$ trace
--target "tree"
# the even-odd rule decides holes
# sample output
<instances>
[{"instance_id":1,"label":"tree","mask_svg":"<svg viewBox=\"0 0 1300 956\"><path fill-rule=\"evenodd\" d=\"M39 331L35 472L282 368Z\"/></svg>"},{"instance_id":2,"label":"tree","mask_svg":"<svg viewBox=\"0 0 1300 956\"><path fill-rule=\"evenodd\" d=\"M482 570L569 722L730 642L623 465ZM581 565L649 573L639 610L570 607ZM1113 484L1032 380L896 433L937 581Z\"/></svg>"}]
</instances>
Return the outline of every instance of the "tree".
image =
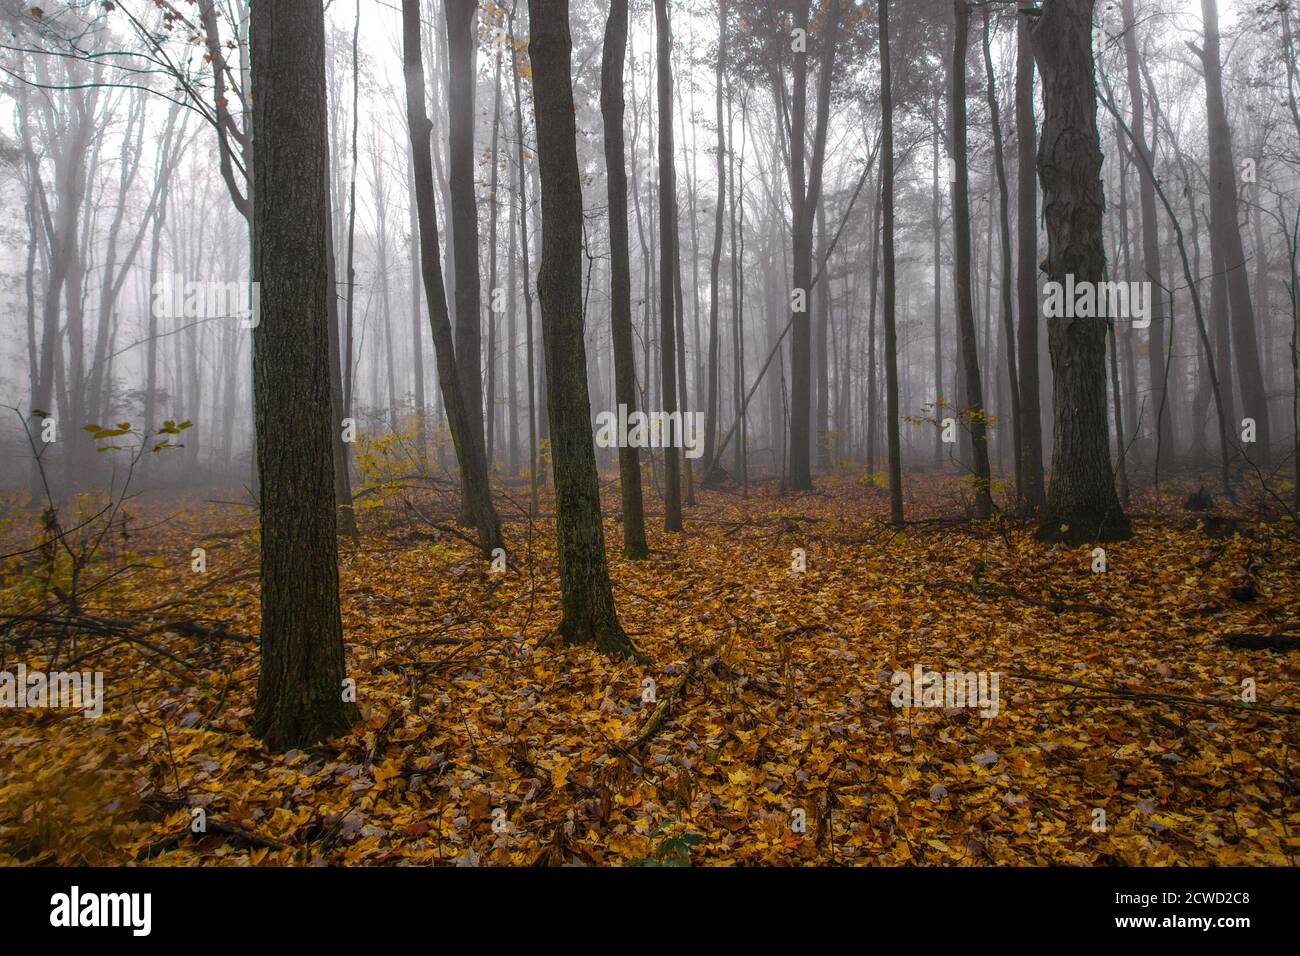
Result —
<instances>
[{"instance_id":1,"label":"tree","mask_svg":"<svg viewBox=\"0 0 1300 956\"><path fill-rule=\"evenodd\" d=\"M638 656L638 651L618 623L607 566L587 383L587 365L583 334L582 272L582 196L576 148L576 125L571 77L571 42L568 0L529 0L530 32L528 47L532 68L538 160L541 180L542 247L537 286L541 311L556 500L556 521L562 613L559 633L567 643L594 643L601 651L614 656Z\"/></svg>"},{"instance_id":2,"label":"tree","mask_svg":"<svg viewBox=\"0 0 1300 956\"><path fill-rule=\"evenodd\" d=\"M955 0L955 24L951 75L953 159L956 173L953 192L954 243L957 311L964 402L963 415L971 440L975 489L975 517L985 518L992 514L991 479L987 442L987 425L983 402L971 284L971 236L967 134L966 75L970 12L969 0Z\"/></svg>"},{"instance_id":3,"label":"tree","mask_svg":"<svg viewBox=\"0 0 1300 956\"><path fill-rule=\"evenodd\" d=\"M1102 158L1097 126L1091 24L1094 0L1047 0L1031 30L1031 40L1043 83L1045 115L1037 164L1043 192L1048 246L1046 269L1050 282L1101 283L1105 272L1102 226L1104 199L1100 177ZM1125 539L1131 531L1116 494L1110 458L1105 372L1106 322L1090 317L1048 317L1048 343L1054 377L1054 449L1045 513L1037 534L1041 540L1061 540L1072 544Z\"/></svg>"},{"instance_id":4,"label":"tree","mask_svg":"<svg viewBox=\"0 0 1300 956\"><path fill-rule=\"evenodd\" d=\"M882 279L886 385L886 421L891 520L896 526L904 522L901 461L897 340L895 306L896 294L894 220L894 139L892 85L889 34L889 0L878 0L882 129L881 160L881 204L883 215Z\"/></svg>"},{"instance_id":5,"label":"tree","mask_svg":"<svg viewBox=\"0 0 1300 956\"><path fill-rule=\"evenodd\" d=\"M502 545L498 518L492 503L481 439L476 449L468 402L461 386L449 311L439 255L432 160L430 147L431 129L424 102L424 75L420 33L419 0L403 0L403 51L408 129L410 139L423 281L442 395L460 472L463 499L469 502L480 545L486 555Z\"/></svg>"},{"instance_id":6,"label":"tree","mask_svg":"<svg viewBox=\"0 0 1300 956\"><path fill-rule=\"evenodd\" d=\"M1148 372L1151 385L1153 411L1158 415L1156 448L1161 450L1173 448L1173 414L1167 398L1167 383L1165 373L1165 312L1155 191L1148 177L1140 177L1139 194L1142 235L1142 278L1151 283L1151 323L1148 329ZM1146 132L1145 108L1141 82L1133 0L1122 0L1122 20L1131 111L1131 123L1139 164L1155 169L1151 147ZM1153 456L1153 468L1158 471L1162 452Z\"/></svg>"},{"instance_id":7,"label":"tree","mask_svg":"<svg viewBox=\"0 0 1300 956\"><path fill-rule=\"evenodd\" d=\"M723 80L727 58L727 1L720 0L718 10L718 49L715 70L715 120L717 135L716 159L717 199L714 215L714 235L710 266L710 295L705 452L706 469L703 479L706 487L716 479L715 451L720 411L719 388L719 353L720 265L723 240L724 209L726 205L726 132L723 110Z\"/></svg>"},{"instance_id":8,"label":"tree","mask_svg":"<svg viewBox=\"0 0 1300 956\"><path fill-rule=\"evenodd\" d=\"M1015 96L1017 144L1017 301L1019 320L1017 331L1022 458L1022 500L1031 508L1040 509L1045 502L1040 405L1038 276L1038 212L1036 162L1036 132L1034 106L1034 63L1029 34L1029 17L1023 13L1017 19L1017 66Z\"/></svg>"},{"instance_id":9,"label":"tree","mask_svg":"<svg viewBox=\"0 0 1300 956\"><path fill-rule=\"evenodd\" d=\"M611 323L616 401L626 407L629 415L636 409L637 394L631 310L631 289L625 158L623 126L624 112L623 87L628 24L628 0L612 0L606 26L602 62L601 108L604 128L611 258ZM645 535L639 448L620 441L619 457L625 557L644 560L649 555Z\"/></svg>"},{"instance_id":10,"label":"tree","mask_svg":"<svg viewBox=\"0 0 1300 956\"><path fill-rule=\"evenodd\" d=\"M358 717L355 705L344 701L345 657L340 610L330 432L332 428L327 353L327 129L325 100L323 7L317 0L281 0L274 4L255 4L251 12L253 84L258 91L252 119L255 137L253 215L253 276L260 283L261 319L253 333L253 380L260 493L261 664L252 732L275 751L309 746L348 730Z\"/></svg>"},{"instance_id":11,"label":"tree","mask_svg":"<svg viewBox=\"0 0 1300 956\"><path fill-rule=\"evenodd\" d=\"M836 40L839 24L839 0L829 0L821 41L821 64L811 156L806 159L808 54L796 48L789 106L789 147L787 155L791 200L792 292L800 300L792 305L791 401L790 406L790 480L795 490L811 490L812 341L807 299L811 294L814 219L821 194ZM811 0L800 0L795 6L795 28L806 39L809 27ZM784 99L784 81L774 76L778 102Z\"/></svg>"},{"instance_id":12,"label":"tree","mask_svg":"<svg viewBox=\"0 0 1300 956\"><path fill-rule=\"evenodd\" d=\"M983 24L982 45L986 76L986 94L990 112L993 140L992 150L999 198L1000 276L999 283L1012 431L1015 488L1018 501L1022 497L1024 484L1022 464L1022 416L1020 407L1019 380L1016 362L1016 343L1013 313L1012 260L1008 190L1000 112L990 38L991 26L991 14L986 7ZM985 320L992 324L992 316L988 315Z\"/></svg>"},{"instance_id":13,"label":"tree","mask_svg":"<svg viewBox=\"0 0 1300 956\"><path fill-rule=\"evenodd\" d=\"M469 452L476 460L474 470L479 471L478 459L482 459L482 470L486 477L486 460L481 363L478 218L474 187L474 98L475 85L474 60L475 40L473 25L476 0L445 0L445 11L448 36L449 76L448 98L449 116L449 147L448 156L452 242L454 246L455 354L457 371L469 429ZM463 495L462 510L468 518L474 513L467 486Z\"/></svg>"},{"instance_id":14,"label":"tree","mask_svg":"<svg viewBox=\"0 0 1300 956\"><path fill-rule=\"evenodd\" d=\"M658 145L659 159L660 317L661 399L670 432L663 436L665 484L665 530L671 532L682 531L681 479L682 457L679 446L680 428L675 434L672 423L678 410L677 366L674 288L678 271L677 250L674 232L676 179L674 166L671 46L666 0L654 0L657 42L657 88L659 115Z\"/></svg>"},{"instance_id":15,"label":"tree","mask_svg":"<svg viewBox=\"0 0 1300 956\"><path fill-rule=\"evenodd\" d=\"M1192 45L1202 62L1206 93L1207 134L1209 158L1210 206L1212 243L1217 245L1220 260L1227 271L1226 280L1231 317L1232 347L1244 413L1256 422L1259 466L1267 469L1271 462L1271 429L1264 375L1261 368L1256 322L1239 223L1238 201L1232 137L1223 94L1220 40L1216 0L1201 0L1205 33L1204 46L1199 49ZM1228 370L1224 368L1219 371L1226 376Z\"/></svg>"}]
</instances>

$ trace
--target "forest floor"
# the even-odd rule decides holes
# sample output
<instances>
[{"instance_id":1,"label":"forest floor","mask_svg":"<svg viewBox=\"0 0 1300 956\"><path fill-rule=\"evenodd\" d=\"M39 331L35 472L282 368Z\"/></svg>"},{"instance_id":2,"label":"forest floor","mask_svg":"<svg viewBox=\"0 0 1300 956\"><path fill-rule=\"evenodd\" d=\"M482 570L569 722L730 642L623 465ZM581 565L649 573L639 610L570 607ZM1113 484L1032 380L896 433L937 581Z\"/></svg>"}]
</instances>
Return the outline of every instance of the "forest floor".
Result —
<instances>
[{"instance_id":1,"label":"forest floor","mask_svg":"<svg viewBox=\"0 0 1300 956\"><path fill-rule=\"evenodd\" d=\"M861 479L822 479L815 494L779 496L774 482L755 484L747 500L733 490L701 492L682 536L665 535L652 506L649 561L623 561L613 476L605 476L606 535L621 622L652 663L617 661L548 640L559 614L551 503L531 526L518 507L519 488L500 498L512 559L496 574L438 516L448 496L410 489L366 497L360 545L341 539L340 561L347 662L363 718L352 733L306 752L270 754L248 732L257 681L256 512L230 501L133 502L131 524L98 559L111 581L88 596L59 664L104 671L107 702L98 720L68 710L6 710L0 720L0 862L181 865L392 864L1295 864L1300 856L1300 652L1300 541L1290 518L1259 521L1243 506L1209 519L1184 513L1185 488L1133 501L1135 537L1106 547L1106 572L1094 573L1092 549L1038 545L1024 521L959 521L963 495L956 477L907 475L910 525L891 529L884 492ZM999 674L997 715L962 707L894 707L892 674L915 669ZM21 637L10 621L1 667L45 667L52 637ZM0 563L0 611L30 597L31 555ZM21 547L35 539L31 518L11 517L3 531ZM206 548L206 572L191 570L193 547ZM806 549L806 571L791 570L797 548Z\"/></svg>"}]
</instances>

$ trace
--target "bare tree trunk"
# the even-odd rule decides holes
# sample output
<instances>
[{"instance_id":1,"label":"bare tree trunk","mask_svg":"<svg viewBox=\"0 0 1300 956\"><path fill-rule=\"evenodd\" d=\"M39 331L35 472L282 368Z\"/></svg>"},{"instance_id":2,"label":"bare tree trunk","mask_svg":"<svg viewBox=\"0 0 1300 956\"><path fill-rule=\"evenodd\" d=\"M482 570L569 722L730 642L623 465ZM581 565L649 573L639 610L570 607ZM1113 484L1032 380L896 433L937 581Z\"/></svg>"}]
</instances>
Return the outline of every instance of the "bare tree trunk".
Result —
<instances>
[{"instance_id":1,"label":"bare tree trunk","mask_svg":"<svg viewBox=\"0 0 1300 956\"><path fill-rule=\"evenodd\" d=\"M521 104L520 64L514 62L512 66L516 136L518 186L517 193L520 245L525 308L524 315L526 350L529 460L530 516L535 516L539 513L538 490L539 481L538 466L538 444L532 300L532 277L529 252L528 217L528 205L526 184L527 170L525 161L523 115ZM513 3L508 18L508 30L513 46L516 42L514 28L514 9Z\"/></svg>"},{"instance_id":2,"label":"bare tree trunk","mask_svg":"<svg viewBox=\"0 0 1300 956\"><path fill-rule=\"evenodd\" d=\"M538 287L542 316L543 349L550 392L547 405L551 420L552 456L556 489L557 537L563 617L558 630L567 643L592 643L610 656L638 656L638 652L617 621L605 553L598 479L591 433L586 361L582 325L582 197L576 149L576 126L571 79L571 49L568 0L529 0L530 25L529 54L532 67L538 155L542 186L542 248Z\"/></svg>"},{"instance_id":3,"label":"bare tree trunk","mask_svg":"<svg viewBox=\"0 0 1300 956\"><path fill-rule=\"evenodd\" d=\"M993 156L999 199L1000 276L999 283L1007 376L1006 380L1012 429L1013 469L1017 502L1023 501L1024 495L1022 416L1020 409L1020 392L1016 356L1016 340L1013 311L1012 260L1009 201L1000 113L990 41L990 13L986 7L984 16L983 47L988 99L993 137ZM992 315L986 319L992 324Z\"/></svg>"},{"instance_id":4,"label":"bare tree trunk","mask_svg":"<svg viewBox=\"0 0 1300 956\"><path fill-rule=\"evenodd\" d=\"M462 496L470 502L481 546L485 554L503 546L497 514L492 504L482 445L475 447L467 400L460 384L452 330L439 258L429 124L424 102L423 71L419 25L419 0L403 0L403 44L407 115L412 154L422 265L422 273L443 398L461 476Z\"/></svg>"},{"instance_id":5,"label":"bare tree trunk","mask_svg":"<svg viewBox=\"0 0 1300 956\"><path fill-rule=\"evenodd\" d=\"M601 109L603 117L609 217L611 268L611 328L617 404L626 406L629 417L637 407L636 376L631 311L631 286L623 121L624 117L623 85L628 25L628 0L612 0L606 26L602 64ZM639 448L621 440L618 452L619 459L625 557L636 560L649 557L645 534Z\"/></svg>"},{"instance_id":6,"label":"bare tree trunk","mask_svg":"<svg viewBox=\"0 0 1300 956\"><path fill-rule=\"evenodd\" d=\"M253 372L260 499L261 662L252 732L276 752L310 746L347 731L359 716L344 694L345 657L340 610L334 500L330 467L330 409L326 327L328 206L323 7L313 0L281 0L253 6L251 16L253 83L259 94L253 108L255 181L259 184L253 195L254 277L260 284L262 318L254 330Z\"/></svg>"},{"instance_id":7,"label":"bare tree trunk","mask_svg":"<svg viewBox=\"0 0 1300 956\"><path fill-rule=\"evenodd\" d=\"M416 417L417 439L417 451L421 465L427 465L428 453L428 428L426 418L426 406L420 300L421 294L420 247L414 185L409 189L408 220L410 232L410 278L412 334L411 347L414 386L413 397ZM414 178L412 170L408 180L413 184Z\"/></svg>"},{"instance_id":8,"label":"bare tree trunk","mask_svg":"<svg viewBox=\"0 0 1300 956\"><path fill-rule=\"evenodd\" d=\"M939 108L939 99L936 95L932 133L932 191L931 216L933 272L933 318L935 394L934 417L937 421L943 420L945 400L943 382L942 297L940 197L939 176L940 163ZM934 456L936 469L943 467L944 461L942 429L937 426L934 431Z\"/></svg>"},{"instance_id":9,"label":"bare tree trunk","mask_svg":"<svg viewBox=\"0 0 1300 956\"><path fill-rule=\"evenodd\" d=\"M1165 338L1164 321L1165 307L1161 271L1157 214L1154 189L1146 177L1140 177L1139 192L1142 233L1142 278L1151 284L1151 323L1148 329L1148 373L1151 386L1152 413L1158 416L1156 448L1173 449L1173 416L1167 401L1165 378ZM1121 0L1124 42L1131 113L1131 126L1140 163L1154 169L1152 151L1146 133L1145 105L1140 76L1139 58L1133 0ZM1154 454L1153 469L1158 472L1161 463Z\"/></svg>"},{"instance_id":10,"label":"bare tree trunk","mask_svg":"<svg viewBox=\"0 0 1300 956\"><path fill-rule=\"evenodd\" d=\"M886 382L886 424L891 520L896 526L904 523L901 463L897 338L895 311L894 178L894 143L892 87L889 26L889 0L878 0L882 127L881 166L881 199L883 215L883 316Z\"/></svg>"},{"instance_id":11,"label":"bare tree trunk","mask_svg":"<svg viewBox=\"0 0 1300 956\"><path fill-rule=\"evenodd\" d=\"M723 109L723 85L727 59L727 0L718 0L718 50L715 73L715 118L717 133L716 174L718 189L714 218L714 235L710 266L710 298L705 449L704 458L708 469L702 478L706 487L716 480L715 458L720 412L719 375L719 351L720 267L723 238L724 210L726 203L726 138Z\"/></svg>"},{"instance_id":12,"label":"bare tree trunk","mask_svg":"<svg viewBox=\"0 0 1300 956\"><path fill-rule=\"evenodd\" d=\"M1052 282L1099 283L1104 279L1105 261L1102 231L1104 200L1100 177L1102 159L1096 123L1095 69L1091 45L1093 0L1047 0L1030 34L1043 82L1045 116L1038 159L1048 236L1047 274ZM1125 539L1130 535L1129 524L1114 490L1106 415L1105 347L1107 325L1093 317L1048 317L1048 333L1054 380L1055 425L1052 470L1045 513L1037 534L1041 540L1061 540L1074 544Z\"/></svg>"},{"instance_id":13,"label":"bare tree trunk","mask_svg":"<svg viewBox=\"0 0 1300 956\"><path fill-rule=\"evenodd\" d=\"M478 219L474 183L474 142L475 81L474 66L475 40L472 27L477 0L445 0L449 73L448 100L449 128L448 170L454 255L455 357L467 418L472 454L486 463L480 323L480 289L478 247ZM462 522L472 525L473 505L467 494L462 503Z\"/></svg>"},{"instance_id":14,"label":"bare tree trunk","mask_svg":"<svg viewBox=\"0 0 1300 956\"><path fill-rule=\"evenodd\" d=\"M498 193L499 179L499 134L501 107L501 79L502 51L498 49L494 74L494 103L490 154L492 169L491 173L489 222L488 343L488 376L484 412L486 432L485 460L489 473L495 468L496 382L497 354L499 346L497 330L499 321L497 307L498 297L497 228L499 209Z\"/></svg>"},{"instance_id":15,"label":"bare tree trunk","mask_svg":"<svg viewBox=\"0 0 1300 956\"><path fill-rule=\"evenodd\" d=\"M967 137L966 72L970 11L969 0L955 0L955 25L953 54L951 65L953 140L956 172L953 194L954 246L958 326L962 363L965 407L962 416L969 431L972 448L975 506L975 517L988 518L993 510L986 422L978 354L971 285L971 234Z\"/></svg>"},{"instance_id":16,"label":"bare tree trunk","mask_svg":"<svg viewBox=\"0 0 1300 956\"><path fill-rule=\"evenodd\" d=\"M1028 16L1020 15L1017 20L1016 124L1017 130L1017 298L1020 324L1017 328L1023 489L1022 498L1028 507L1039 510L1045 502L1041 424L1039 360L1038 253L1038 221L1036 165L1036 131L1034 111L1034 62L1028 34Z\"/></svg>"},{"instance_id":17,"label":"bare tree trunk","mask_svg":"<svg viewBox=\"0 0 1300 956\"><path fill-rule=\"evenodd\" d=\"M659 188L660 192L659 215L660 264L659 269L661 396L668 433L662 436L665 477L665 532L682 531L681 468L680 431L675 431L672 423L678 411L678 397L675 336L674 293L678 264L675 240L675 180L672 113L671 45L666 0L654 0L657 44L657 61Z\"/></svg>"},{"instance_id":18,"label":"bare tree trunk","mask_svg":"<svg viewBox=\"0 0 1300 956\"><path fill-rule=\"evenodd\" d=\"M791 199L792 289L803 296L803 309L793 308L791 407L789 428L791 485L795 490L811 490L812 388L812 334L807 299L811 294L814 215L820 201L836 40L839 24L839 0L830 0L821 37L821 61L812 152L805 164L807 121L807 55L796 51L790 107L790 141L788 153ZM803 0L795 6L795 27L808 32L811 1Z\"/></svg>"},{"instance_id":19,"label":"bare tree trunk","mask_svg":"<svg viewBox=\"0 0 1300 956\"><path fill-rule=\"evenodd\" d=\"M1220 41L1216 0L1201 0L1205 31L1204 47L1197 51L1202 60L1207 102L1211 229L1218 242L1224 268L1232 321L1232 345L1244 414L1255 421L1258 452L1249 455L1264 470L1271 465L1271 433L1265 381L1261 367L1255 315L1252 303L1244 249L1239 228L1239 214L1231 129L1228 122L1222 87Z\"/></svg>"}]
</instances>

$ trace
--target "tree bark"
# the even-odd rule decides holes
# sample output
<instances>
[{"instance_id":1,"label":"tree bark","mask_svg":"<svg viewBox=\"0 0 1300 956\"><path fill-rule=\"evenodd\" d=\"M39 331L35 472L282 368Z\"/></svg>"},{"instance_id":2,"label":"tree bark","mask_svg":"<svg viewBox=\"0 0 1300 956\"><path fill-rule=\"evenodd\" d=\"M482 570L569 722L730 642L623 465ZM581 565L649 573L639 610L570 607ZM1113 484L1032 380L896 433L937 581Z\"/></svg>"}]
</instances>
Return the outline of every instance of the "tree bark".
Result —
<instances>
[{"instance_id":1,"label":"tree bark","mask_svg":"<svg viewBox=\"0 0 1300 956\"><path fill-rule=\"evenodd\" d=\"M886 424L891 520L896 526L904 523L901 463L897 338L895 311L896 303L894 229L895 220L894 199L894 131L889 26L889 0L878 0L882 129L881 166L881 202L883 215L882 264L883 294L882 298L886 380ZM823 297L829 289L822 289Z\"/></svg>"},{"instance_id":2,"label":"tree bark","mask_svg":"<svg viewBox=\"0 0 1300 956\"><path fill-rule=\"evenodd\" d=\"M344 701L345 656L339 600L334 492L332 485L327 320L327 128L325 99L323 7L315 0L281 0L274 4L255 4L251 11L252 69L254 87L255 189L253 200L254 279L260 283L261 319L253 332L253 380L260 491L261 662L252 732L275 751L306 747L347 731L358 717L355 705Z\"/></svg>"},{"instance_id":3,"label":"tree bark","mask_svg":"<svg viewBox=\"0 0 1300 956\"><path fill-rule=\"evenodd\" d=\"M462 496L469 501L480 544L485 555L503 546L498 518L492 503L481 442L482 430L478 430L480 444L475 448L469 405L461 386L439 254L430 137L431 126L425 109L419 11L419 0L403 0L403 50L408 128L411 146L423 279L442 395L461 476Z\"/></svg>"},{"instance_id":4,"label":"tree bark","mask_svg":"<svg viewBox=\"0 0 1300 956\"><path fill-rule=\"evenodd\" d=\"M999 200L1000 277L999 286L1007 376L1006 380L1012 429L1013 474L1017 501L1023 500L1024 481L1022 464L1023 444L1019 380L1016 359L1016 341L1013 310L1012 264L1009 200L1000 112L990 40L991 16L986 7L984 19L983 42L987 97L990 111L993 140L993 155ZM992 325L992 315L986 319Z\"/></svg>"},{"instance_id":5,"label":"tree bark","mask_svg":"<svg viewBox=\"0 0 1300 956\"><path fill-rule=\"evenodd\" d=\"M582 325L582 196L576 149L576 125L571 77L571 42L568 0L529 0L530 25L529 54L532 67L537 148L542 190L542 249L538 283L551 431L553 468L556 488L557 535L562 613L559 633L567 643L594 643L601 651L614 656L636 656L638 652L618 623L607 567L587 386L587 367Z\"/></svg>"},{"instance_id":6,"label":"tree bark","mask_svg":"<svg viewBox=\"0 0 1300 956\"><path fill-rule=\"evenodd\" d=\"M1022 13L1017 22L1016 122L1017 126L1017 297L1019 325L1017 330L1021 421L1023 500L1028 507L1039 510L1045 503L1039 373L1038 222L1036 164L1036 130L1034 110L1034 62L1028 32L1030 19Z\"/></svg>"},{"instance_id":7,"label":"tree bark","mask_svg":"<svg viewBox=\"0 0 1300 956\"><path fill-rule=\"evenodd\" d=\"M969 0L955 0L955 25L953 55L951 63L953 150L956 173L953 193L954 239L957 308L965 403L962 417L970 435L973 466L975 518L988 518L993 510L985 412L978 355L971 281L971 234L967 134L966 73L970 12Z\"/></svg>"},{"instance_id":8,"label":"tree bark","mask_svg":"<svg viewBox=\"0 0 1300 956\"><path fill-rule=\"evenodd\" d=\"M629 417L637 407L636 378L631 310L631 282L623 121L624 117L623 81L628 27L628 0L612 0L605 33L602 61L601 107L604 129L604 145L606 162L611 266L611 328L617 404L626 406ZM649 557L645 534L639 448L620 441L619 460L625 558L640 560Z\"/></svg>"},{"instance_id":9,"label":"tree bark","mask_svg":"<svg viewBox=\"0 0 1300 956\"><path fill-rule=\"evenodd\" d=\"M668 423L668 434L662 435L665 479L665 532L682 531L682 458L680 446L680 429L674 431L672 422L678 410L675 302L674 292L678 265L675 238L675 159L673 146L671 48L666 0L654 0L657 60L659 190L659 234L660 246L659 279L661 402Z\"/></svg>"},{"instance_id":10,"label":"tree bark","mask_svg":"<svg viewBox=\"0 0 1300 956\"><path fill-rule=\"evenodd\" d=\"M1095 66L1091 46L1093 0L1047 0L1030 32L1036 59L1043 79L1045 116L1038 156L1048 240L1047 270L1049 281L1065 283L1070 275L1076 284L1102 282L1105 271L1102 225L1104 198L1100 177L1102 158L1096 122ZM1037 534L1040 540L1062 540L1073 544L1126 539L1131 531L1115 491L1108 437L1105 360L1107 322L1089 317L1049 317L1048 326L1049 347L1054 377L1054 442L1052 468L1045 513Z\"/></svg>"},{"instance_id":11,"label":"tree bark","mask_svg":"<svg viewBox=\"0 0 1300 956\"><path fill-rule=\"evenodd\" d=\"M449 130L448 170L452 241L454 249L455 359L469 430L470 451L475 458L482 458L486 469L480 324L480 289L478 247L478 219L474 185L474 128L475 90L473 22L477 0L445 0L449 73L448 98ZM462 504L463 518L471 524L474 509L469 490L465 487Z\"/></svg>"}]
</instances>

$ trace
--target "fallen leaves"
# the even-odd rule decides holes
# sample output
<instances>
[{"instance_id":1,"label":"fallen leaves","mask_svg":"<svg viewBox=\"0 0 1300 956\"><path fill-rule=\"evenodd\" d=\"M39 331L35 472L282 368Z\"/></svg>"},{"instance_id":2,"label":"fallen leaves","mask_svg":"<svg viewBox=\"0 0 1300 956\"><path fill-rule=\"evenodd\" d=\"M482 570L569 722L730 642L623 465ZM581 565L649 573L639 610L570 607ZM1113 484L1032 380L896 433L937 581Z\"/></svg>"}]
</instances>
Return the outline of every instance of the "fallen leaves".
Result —
<instances>
[{"instance_id":1,"label":"fallen leaves","mask_svg":"<svg viewBox=\"0 0 1300 956\"><path fill-rule=\"evenodd\" d=\"M1284 641L1218 640L1233 633L1280 637L1297 619L1299 545L1285 530L1241 522L1231 537L1214 539L1177 519L1137 519L1135 539L1107 546L1107 572L1092 574L1090 548L1042 548L1026 526L888 525L882 497L856 482L824 482L826 493L791 499L706 492L682 536L652 535L649 561L621 561L617 521L605 524L621 622L653 663L618 662L547 640L558 619L558 584L550 521L507 520L511 570L496 575L456 536L412 537L399 506L372 509L360 547L342 543L340 580L350 674L364 719L350 734L313 750L271 755L247 734L257 677L257 604L253 533L224 538L200 591L189 567L190 542L213 539L237 519L192 508L138 538L149 565L86 616L143 623L151 638L97 650L109 701L97 722L55 711L6 711L0 734L0 860L23 863L600 865L769 864L1282 864L1296 861L1300 814L1294 795L1299 667ZM968 708L891 707L890 674L920 665L925 669L1003 674L999 714L986 721ZM943 484L918 480L916 491L944 511ZM1236 568L1250 568L1252 601L1234 598ZM1254 679L1263 710L1242 702L1243 679ZM791 572L792 549L805 549L807 571ZM180 594L193 603L150 612ZM203 809L207 829L194 831L194 809Z\"/></svg>"}]
</instances>

